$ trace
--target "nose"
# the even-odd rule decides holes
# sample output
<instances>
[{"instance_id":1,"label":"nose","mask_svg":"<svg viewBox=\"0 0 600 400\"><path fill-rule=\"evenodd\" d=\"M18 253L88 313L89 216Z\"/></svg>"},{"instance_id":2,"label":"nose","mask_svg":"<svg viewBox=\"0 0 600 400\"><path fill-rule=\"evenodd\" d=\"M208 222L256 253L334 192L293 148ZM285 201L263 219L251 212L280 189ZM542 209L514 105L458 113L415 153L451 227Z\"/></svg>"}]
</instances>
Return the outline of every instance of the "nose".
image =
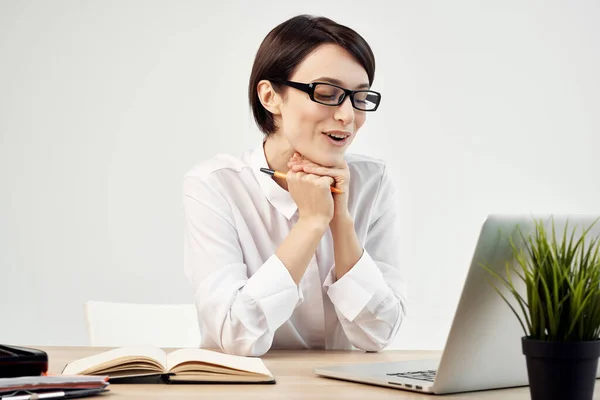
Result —
<instances>
[{"instance_id":1,"label":"nose","mask_svg":"<svg viewBox=\"0 0 600 400\"><path fill-rule=\"evenodd\" d=\"M334 116L335 119L342 122L344 125L348 125L354 122L355 113L351 101L350 96L346 96L340 105L337 106Z\"/></svg>"}]
</instances>

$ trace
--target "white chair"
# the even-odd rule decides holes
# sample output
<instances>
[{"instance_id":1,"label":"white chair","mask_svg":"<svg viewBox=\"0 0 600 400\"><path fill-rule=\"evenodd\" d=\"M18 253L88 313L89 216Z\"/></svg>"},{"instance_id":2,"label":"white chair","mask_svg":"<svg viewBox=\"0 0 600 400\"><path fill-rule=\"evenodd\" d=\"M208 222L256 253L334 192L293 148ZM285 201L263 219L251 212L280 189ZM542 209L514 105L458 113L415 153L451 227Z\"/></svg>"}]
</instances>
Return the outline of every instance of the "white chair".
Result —
<instances>
[{"instance_id":1,"label":"white chair","mask_svg":"<svg viewBox=\"0 0 600 400\"><path fill-rule=\"evenodd\" d=\"M121 347L126 346L148 346L181 348L190 347L194 348L200 346L200 334L195 305L191 304L146 304L93 301L87 301L85 305L85 313L88 336L91 346Z\"/></svg>"}]
</instances>

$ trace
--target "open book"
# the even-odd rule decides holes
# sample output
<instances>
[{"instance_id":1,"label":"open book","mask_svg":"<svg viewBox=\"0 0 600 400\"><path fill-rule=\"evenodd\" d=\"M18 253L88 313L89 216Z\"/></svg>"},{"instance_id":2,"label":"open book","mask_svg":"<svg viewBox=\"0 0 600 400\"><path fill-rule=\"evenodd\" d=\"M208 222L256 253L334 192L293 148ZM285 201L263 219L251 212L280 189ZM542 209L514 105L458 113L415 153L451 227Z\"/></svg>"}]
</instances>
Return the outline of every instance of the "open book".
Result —
<instances>
[{"instance_id":1,"label":"open book","mask_svg":"<svg viewBox=\"0 0 600 400\"><path fill-rule=\"evenodd\" d=\"M209 350L192 348L176 350L167 354L161 348L147 347L124 347L107 351L71 362L63 370L62 375L108 375L111 382L132 378L153 376L160 375L165 382L240 382L275 383L275 379L260 358L229 355Z\"/></svg>"}]
</instances>

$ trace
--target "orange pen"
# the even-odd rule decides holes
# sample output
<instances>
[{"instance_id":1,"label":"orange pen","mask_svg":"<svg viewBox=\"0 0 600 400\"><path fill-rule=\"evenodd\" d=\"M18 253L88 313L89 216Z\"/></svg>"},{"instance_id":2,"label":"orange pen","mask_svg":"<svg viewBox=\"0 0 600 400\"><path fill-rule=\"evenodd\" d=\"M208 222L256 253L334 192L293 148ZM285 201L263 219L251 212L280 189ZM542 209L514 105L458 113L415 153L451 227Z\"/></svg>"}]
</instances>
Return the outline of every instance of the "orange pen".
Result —
<instances>
[{"instance_id":1,"label":"orange pen","mask_svg":"<svg viewBox=\"0 0 600 400\"><path fill-rule=\"evenodd\" d=\"M275 177L277 178L286 179L287 175L286 174L279 171L274 170L266 168L260 168L260 171ZM330 187L332 193L342 194L344 192L339 189L332 186Z\"/></svg>"}]
</instances>

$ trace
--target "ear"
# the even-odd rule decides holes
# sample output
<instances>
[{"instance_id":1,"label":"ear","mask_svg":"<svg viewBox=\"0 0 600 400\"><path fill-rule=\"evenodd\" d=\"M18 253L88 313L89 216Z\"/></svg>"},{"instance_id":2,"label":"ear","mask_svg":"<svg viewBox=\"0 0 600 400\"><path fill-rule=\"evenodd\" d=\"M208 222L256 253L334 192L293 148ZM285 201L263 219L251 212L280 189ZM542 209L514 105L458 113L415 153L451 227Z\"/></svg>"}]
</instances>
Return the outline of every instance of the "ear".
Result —
<instances>
[{"instance_id":1,"label":"ear","mask_svg":"<svg viewBox=\"0 0 600 400\"><path fill-rule=\"evenodd\" d=\"M280 107L282 103L282 99L280 95L276 93L270 81L266 80L261 80L257 85L257 90L259 99L264 108L270 112L274 115L280 115L281 113Z\"/></svg>"}]
</instances>

